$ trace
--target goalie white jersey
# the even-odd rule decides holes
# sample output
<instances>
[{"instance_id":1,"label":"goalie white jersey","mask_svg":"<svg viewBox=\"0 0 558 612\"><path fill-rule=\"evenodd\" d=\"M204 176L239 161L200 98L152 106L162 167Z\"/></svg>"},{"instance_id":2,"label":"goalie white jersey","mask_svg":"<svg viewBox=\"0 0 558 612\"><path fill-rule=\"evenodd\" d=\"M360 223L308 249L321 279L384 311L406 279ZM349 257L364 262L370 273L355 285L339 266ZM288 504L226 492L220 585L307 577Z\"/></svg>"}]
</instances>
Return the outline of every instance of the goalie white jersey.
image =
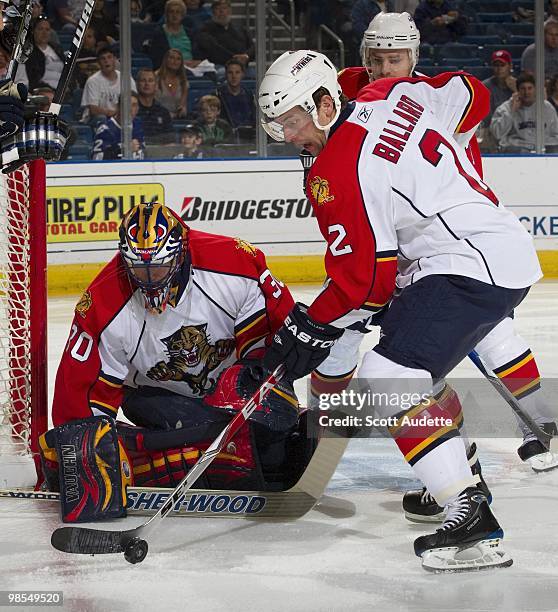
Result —
<instances>
[{"instance_id":1,"label":"goalie white jersey","mask_svg":"<svg viewBox=\"0 0 558 612\"><path fill-rule=\"evenodd\" d=\"M240 358L261 356L267 339L281 324L294 304L288 289L271 275L262 252L243 240L209 234L189 229L188 234L188 252L191 262L183 265L181 277L172 288L168 307L158 315L146 310L143 294L131 285L120 256L116 256L96 277L77 304L71 332L57 373L53 403L53 422L57 425L75 419L101 413L116 417L123 395L124 385L158 387L189 397L204 397L212 387L220 372Z\"/></svg>"},{"instance_id":2,"label":"goalie white jersey","mask_svg":"<svg viewBox=\"0 0 558 612\"><path fill-rule=\"evenodd\" d=\"M477 79L461 73L447 73L435 78L381 79L362 89L354 106L350 106L330 134L325 147L310 170L307 187L321 230L329 245L326 257L326 268L330 282L308 311L316 320L346 325L364 310L377 310L389 301L396 286L403 288L423 277L434 274L459 275L506 288L526 288L541 278L541 271L531 238L514 214L504 208L489 187L482 181L464 152L452 139L455 132L466 133L479 123L488 105L488 91Z\"/></svg>"}]
</instances>

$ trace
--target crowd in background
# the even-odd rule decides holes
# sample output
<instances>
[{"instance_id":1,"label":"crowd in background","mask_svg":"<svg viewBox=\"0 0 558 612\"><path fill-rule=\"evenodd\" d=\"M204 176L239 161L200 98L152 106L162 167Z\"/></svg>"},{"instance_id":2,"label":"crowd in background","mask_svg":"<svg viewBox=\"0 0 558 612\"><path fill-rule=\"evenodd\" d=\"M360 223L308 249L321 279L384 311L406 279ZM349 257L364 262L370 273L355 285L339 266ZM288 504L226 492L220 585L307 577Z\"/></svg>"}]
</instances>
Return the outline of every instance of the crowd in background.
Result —
<instances>
[{"instance_id":1,"label":"crowd in background","mask_svg":"<svg viewBox=\"0 0 558 612\"><path fill-rule=\"evenodd\" d=\"M255 100L255 44L245 14L248 3L225 0L131 0L132 55L131 104L133 119L132 151L134 158L155 157L200 158L229 156L238 150L245 154L254 149L257 116ZM360 41L371 20L380 12L407 12L413 16L421 35L420 59L415 71L428 75L461 68L482 79L491 91L491 111L477 133L484 152L532 152L535 145L535 89L534 0L294 0L296 28L308 47L317 48L319 27L326 25L345 41L345 64L360 65ZM74 136L70 157L76 159L114 159L121 158L119 40L119 0L97 0L61 117L73 125ZM76 0L34 0L33 50L27 63L19 67L17 79L26 83L43 108L48 108L63 67L64 49L76 28L83 2ZM558 150L558 0L548 0L544 29L546 92L544 106L546 151ZM278 0L273 4L288 22L290 18L290 2ZM10 59L0 52L0 77ZM326 43L325 53L334 50Z\"/></svg>"}]
</instances>

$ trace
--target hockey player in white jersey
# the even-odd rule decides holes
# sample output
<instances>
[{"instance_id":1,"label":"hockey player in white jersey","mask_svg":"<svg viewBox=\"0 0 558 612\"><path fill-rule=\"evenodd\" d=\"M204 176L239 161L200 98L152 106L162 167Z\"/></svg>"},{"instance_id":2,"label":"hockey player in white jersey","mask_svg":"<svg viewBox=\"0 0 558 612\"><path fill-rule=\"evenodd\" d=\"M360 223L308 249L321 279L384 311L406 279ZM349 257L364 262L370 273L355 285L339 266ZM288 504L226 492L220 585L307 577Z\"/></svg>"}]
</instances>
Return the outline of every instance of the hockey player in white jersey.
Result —
<instances>
[{"instance_id":1,"label":"hockey player in white jersey","mask_svg":"<svg viewBox=\"0 0 558 612\"><path fill-rule=\"evenodd\" d=\"M363 66L345 69L337 77L345 96L354 100L360 89L372 81L382 78L402 78L421 75L414 70L419 57L420 34L411 16L406 13L380 13L371 22L363 37L361 52ZM513 317L508 317L494 328L475 350L514 395L524 411L548 433L554 433L556 428L551 411L544 398L540 383L540 375L535 358L525 340L515 331ZM314 394L346 384L356 367L358 356L358 346L362 338L358 332L345 332L341 343L333 347L331 355L312 376ZM546 449L522 420L517 419L523 434L523 441L518 450L518 456L537 472L550 470L558 467L558 457ZM424 487L421 491L411 491L404 495L403 506L407 518L414 521L425 522L443 520L443 509L438 506L432 497ZM464 148L468 157L482 179L483 173L480 151L473 128L466 133L459 131L453 134L455 141ZM459 399L453 390L441 381L437 384L436 392L448 407L453 402L452 413L456 419L463 420ZM474 473L481 474L475 443L470 443L463 426L461 431L466 445L469 462ZM490 494L483 480L480 484L486 493Z\"/></svg>"},{"instance_id":2,"label":"hockey player in white jersey","mask_svg":"<svg viewBox=\"0 0 558 612\"><path fill-rule=\"evenodd\" d=\"M335 69L326 57L313 51L286 52L268 70L258 92L265 130L275 139L290 142L316 156L307 181L307 192L328 247L325 258L328 283L309 307L296 306L265 355L268 369L284 361L291 376L300 377L310 373L305 365L313 346L321 346L341 330L383 308L397 294L382 320L382 335L377 346L365 355L357 375L380 393L407 390L432 394L433 380L444 377L524 299L529 287L542 276L531 237L482 180L452 135L458 130L469 132L488 109L488 92L478 80L461 74L446 74L434 79L383 79L364 88L353 105L342 100ZM511 558L499 548L503 532L469 468L465 448L455 424L447 430L437 425L417 431L412 423L390 429L394 439L410 465L440 505L449 507L443 526L434 534L417 538L414 548L428 570L464 569L511 564ZM427 405L417 404L411 410L383 409L382 416L418 416L444 413L432 395ZM477 548L477 557L460 555L461 550Z\"/></svg>"},{"instance_id":3,"label":"hockey player in white jersey","mask_svg":"<svg viewBox=\"0 0 558 612\"><path fill-rule=\"evenodd\" d=\"M52 418L55 427L40 438L43 468L50 491L60 487L63 519L68 522L113 518L125 515L125 485L175 487L236 412L240 410L261 384L261 357L271 334L279 327L294 303L288 289L271 275L262 252L243 240L201 232L189 228L174 211L159 203L137 204L125 216L120 227L119 252L99 273L77 303L69 337L58 369L54 391ZM298 430L300 409L290 383L274 388L226 447L197 482L198 488L257 490L288 488L304 468L309 439ZM120 409L134 426L113 423ZM72 448L71 463L64 453Z\"/></svg>"}]
</instances>

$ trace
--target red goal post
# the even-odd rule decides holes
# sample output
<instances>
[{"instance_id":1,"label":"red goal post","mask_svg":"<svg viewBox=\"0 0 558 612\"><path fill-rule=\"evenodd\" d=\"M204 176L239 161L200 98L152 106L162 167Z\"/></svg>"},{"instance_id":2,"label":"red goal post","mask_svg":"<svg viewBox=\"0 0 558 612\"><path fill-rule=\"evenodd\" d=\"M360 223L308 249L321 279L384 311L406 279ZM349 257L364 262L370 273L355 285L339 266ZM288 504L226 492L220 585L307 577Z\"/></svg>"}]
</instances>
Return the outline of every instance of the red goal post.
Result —
<instances>
[{"instance_id":1,"label":"red goal post","mask_svg":"<svg viewBox=\"0 0 558 612\"><path fill-rule=\"evenodd\" d=\"M8 175L0 175L0 488L7 486L29 486L31 477L35 478L32 459L38 468L38 436L48 428L47 405L47 342L46 175L44 161L37 160Z\"/></svg>"}]
</instances>

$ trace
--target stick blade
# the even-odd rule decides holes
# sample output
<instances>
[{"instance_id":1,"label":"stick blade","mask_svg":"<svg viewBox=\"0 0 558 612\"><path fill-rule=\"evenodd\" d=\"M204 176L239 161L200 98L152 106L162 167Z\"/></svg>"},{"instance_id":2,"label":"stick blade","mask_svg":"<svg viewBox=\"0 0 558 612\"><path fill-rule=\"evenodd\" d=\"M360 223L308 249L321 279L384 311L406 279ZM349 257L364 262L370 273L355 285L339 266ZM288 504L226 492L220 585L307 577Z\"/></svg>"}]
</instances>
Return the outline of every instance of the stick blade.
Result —
<instances>
[{"instance_id":1,"label":"stick blade","mask_svg":"<svg viewBox=\"0 0 558 612\"><path fill-rule=\"evenodd\" d=\"M123 552L122 539L122 532L118 531L113 532L79 527L63 527L55 530L51 537L51 543L53 547L63 552L79 554L102 554L119 553Z\"/></svg>"}]
</instances>

